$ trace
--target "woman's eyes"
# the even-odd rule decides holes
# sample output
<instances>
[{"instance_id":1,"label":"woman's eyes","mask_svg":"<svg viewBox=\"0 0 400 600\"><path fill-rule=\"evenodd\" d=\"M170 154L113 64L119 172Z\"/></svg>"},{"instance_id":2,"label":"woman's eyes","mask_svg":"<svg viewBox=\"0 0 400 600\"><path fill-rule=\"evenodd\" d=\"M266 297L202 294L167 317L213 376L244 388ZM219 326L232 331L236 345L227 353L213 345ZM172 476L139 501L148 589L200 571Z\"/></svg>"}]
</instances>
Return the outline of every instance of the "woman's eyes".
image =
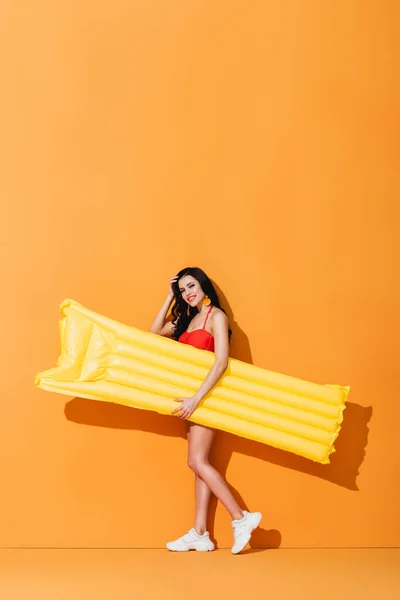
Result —
<instances>
[{"instance_id":1,"label":"woman's eyes","mask_svg":"<svg viewBox=\"0 0 400 600\"><path fill-rule=\"evenodd\" d=\"M190 285L187 287L190 289L194 287L194 284ZM181 294L183 294L185 290L183 289L180 290Z\"/></svg>"}]
</instances>

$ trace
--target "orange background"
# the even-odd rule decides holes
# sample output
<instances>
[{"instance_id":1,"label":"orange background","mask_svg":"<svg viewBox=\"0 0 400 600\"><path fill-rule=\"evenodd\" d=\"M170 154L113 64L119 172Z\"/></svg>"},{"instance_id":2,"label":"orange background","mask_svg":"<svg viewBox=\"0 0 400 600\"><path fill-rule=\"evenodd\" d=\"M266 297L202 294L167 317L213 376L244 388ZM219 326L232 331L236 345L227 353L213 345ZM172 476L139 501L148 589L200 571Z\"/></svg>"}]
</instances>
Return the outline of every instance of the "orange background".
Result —
<instances>
[{"instance_id":1,"label":"orange background","mask_svg":"<svg viewBox=\"0 0 400 600\"><path fill-rule=\"evenodd\" d=\"M232 436L220 433L213 458L249 509L264 511L263 528L253 537L256 546L399 546L399 464L397 438L399 426L398 308L399 208L396 194L398 139L398 2L329 0L254 1L188 0L71 0L67 2L7 0L0 6L0 43L2 67L1 122L1 362L2 368L0 536L1 546L161 547L193 524L193 475L187 468L183 425L179 420L117 406L52 395L33 388L34 373L54 365L58 354L58 304L68 296L107 316L147 330L165 298L170 276L185 265L202 266L216 283L233 328L232 355L266 368L322 383L351 384L352 390L343 428L331 466L323 466ZM230 521L223 508L213 506L211 520L219 546L231 545Z\"/></svg>"}]
</instances>

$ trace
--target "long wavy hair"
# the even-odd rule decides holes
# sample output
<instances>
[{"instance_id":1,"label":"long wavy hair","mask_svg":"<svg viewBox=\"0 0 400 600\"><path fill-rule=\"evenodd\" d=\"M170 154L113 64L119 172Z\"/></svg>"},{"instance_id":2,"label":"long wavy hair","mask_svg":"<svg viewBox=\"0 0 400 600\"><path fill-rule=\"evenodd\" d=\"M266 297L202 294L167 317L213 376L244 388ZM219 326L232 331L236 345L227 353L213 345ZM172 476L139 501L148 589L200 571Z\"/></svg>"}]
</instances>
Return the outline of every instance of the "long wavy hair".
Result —
<instances>
[{"instance_id":1,"label":"long wavy hair","mask_svg":"<svg viewBox=\"0 0 400 600\"><path fill-rule=\"evenodd\" d=\"M175 326L173 337L177 341L181 334L186 331L190 323L199 310L195 307L192 307L186 302L183 299L179 289L179 279L185 276L191 276L198 281L202 290L209 298L212 305L222 310L226 315L226 311L221 307L217 293L211 281L204 271L197 267L188 267L181 270L177 275L178 278L172 287L174 294L174 303L171 311L173 318L172 322ZM232 334L230 326L228 326L229 341Z\"/></svg>"}]
</instances>

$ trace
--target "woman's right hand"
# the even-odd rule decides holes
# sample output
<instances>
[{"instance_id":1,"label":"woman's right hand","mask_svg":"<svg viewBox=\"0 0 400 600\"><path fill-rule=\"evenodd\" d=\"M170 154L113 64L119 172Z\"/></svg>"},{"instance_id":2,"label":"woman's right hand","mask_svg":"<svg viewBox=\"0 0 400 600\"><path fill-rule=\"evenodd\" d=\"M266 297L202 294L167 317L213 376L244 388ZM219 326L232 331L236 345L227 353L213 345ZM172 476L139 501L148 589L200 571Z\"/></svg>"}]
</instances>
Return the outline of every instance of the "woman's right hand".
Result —
<instances>
[{"instance_id":1,"label":"woman's right hand","mask_svg":"<svg viewBox=\"0 0 400 600\"><path fill-rule=\"evenodd\" d=\"M171 279L169 285L168 292L168 296L171 300L174 298L173 283L175 283L176 282L178 278L177 275L174 275Z\"/></svg>"}]
</instances>

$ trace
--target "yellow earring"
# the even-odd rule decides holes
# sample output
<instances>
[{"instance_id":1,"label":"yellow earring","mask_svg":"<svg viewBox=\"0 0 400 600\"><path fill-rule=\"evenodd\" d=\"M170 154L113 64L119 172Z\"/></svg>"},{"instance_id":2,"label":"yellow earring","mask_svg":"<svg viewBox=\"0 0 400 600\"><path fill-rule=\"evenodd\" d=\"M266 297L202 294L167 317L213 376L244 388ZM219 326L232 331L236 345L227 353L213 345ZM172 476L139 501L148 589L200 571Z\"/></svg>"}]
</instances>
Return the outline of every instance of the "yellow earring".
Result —
<instances>
[{"instance_id":1,"label":"yellow earring","mask_svg":"<svg viewBox=\"0 0 400 600\"><path fill-rule=\"evenodd\" d=\"M205 306L209 306L211 303L211 301L207 294L203 300L203 305Z\"/></svg>"}]
</instances>

